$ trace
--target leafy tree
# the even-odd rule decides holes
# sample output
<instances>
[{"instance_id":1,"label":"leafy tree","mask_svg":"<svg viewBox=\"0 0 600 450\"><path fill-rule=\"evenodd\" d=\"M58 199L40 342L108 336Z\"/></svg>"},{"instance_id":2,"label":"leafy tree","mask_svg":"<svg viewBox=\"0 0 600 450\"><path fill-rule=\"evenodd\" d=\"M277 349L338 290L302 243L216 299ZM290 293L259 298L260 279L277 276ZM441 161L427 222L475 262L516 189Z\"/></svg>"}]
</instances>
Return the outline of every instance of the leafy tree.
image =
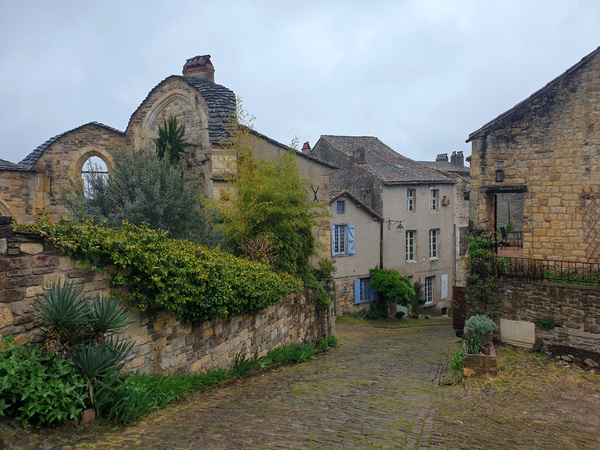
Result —
<instances>
[{"instance_id":1,"label":"leafy tree","mask_svg":"<svg viewBox=\"0 0 600 450\"><path fill-rule=\"evenodd\" d=\"M163 126L159 126L158 134L158 138L152 140L155 143L157 156L162 160L166 155L171 165L176 165L180 162L181 156L188 147L195 146L192 144L184 141L185 125L178 125L176 117L171 116L168 120L164 119Z\"/></svg>"},{"instance_id":2,"label":"leafy tree","mask_svg":"<svg viewBox=\"0 0 600 450\"><path fill-rule=\"evenodd\" d=\"M174 238L198 241L208 246L218 245L222 235L214 229L213 224L217 219L215 210L203 205L197 193L200 189L179 164L172 165L166 158L160 159L149 150L122 150L115 152L107 179L104 174L93 172L89 174L86 192L81 182L72 180L69 190L63 192L62 199L67 209L75 219L79 217L88 218L98 222L106 221L113 228L119 228L124 220L135 225L148 224L149 228L166 230Z\"/></svg>"},{"instance_id":3,"label":"leafy tree","mask_svg":"<svg viewBox=\"0 0 600 450\"><path fill-rule=\"evenodd\" d=\"M416 293L410 278L400 275L396 270L387 270L376 267L370 270L372 280L369 285L371 289L382 294L385 301L406 306L410 305L416 297Z\"/></svg>"},{"instance_id":4,"label":"leafy tree","mask_svg":"<svg viewBox=\"0 0 600 450\"><path fill-rule=\"evenodd\" d=\"M320 204L307 198L308 184L298 173L294 148L283 150L279 156L257 158L254 153L260 142L252 131L251 122L247 114L240 110L237 120L229 126L230 136L222 145L230 151L230 158L226 163L233 175L225 175L235 194L219 204L223 218L223 233L233 241L239 252L248 255L255 254L258 246L263 249L263 255L275 269L297 276L306 281L314 279L310 258L315 254L316 241L311 229L319 225L319 219L327 215Z\"/></svg>"}]
</instances>

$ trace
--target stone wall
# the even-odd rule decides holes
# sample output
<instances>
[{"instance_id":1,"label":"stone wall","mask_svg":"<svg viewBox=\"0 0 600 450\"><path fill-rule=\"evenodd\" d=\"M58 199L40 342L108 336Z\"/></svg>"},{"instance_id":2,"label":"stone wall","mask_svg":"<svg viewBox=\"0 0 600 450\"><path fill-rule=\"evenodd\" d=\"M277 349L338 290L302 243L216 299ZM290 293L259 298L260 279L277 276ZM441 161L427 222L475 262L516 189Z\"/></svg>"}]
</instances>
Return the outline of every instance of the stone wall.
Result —
<instances>
[{"instance_id":1,"label":"stone wall","mask_svg":"<svg viewBox=\"0 0 600 450\"><path fill-rule=\"evenodd\" d=\"M542 330L536 327L536 336L541 338L548 343L569 346L595 352L600 352L600 291L598 287L572 285L553 283L535 283L516 280L508 280L504 279L498 281L499 287L499 295L502 300L501 317L506 319L524 321L536 323L540 317L551 317L558 326L552 331Z\"/></svg>"},{"instance_id":2,"label":"stone wall","mask_svg":"<svg viewBox=\"0 0 600 450\"><path fill-rule=\"evenodd\" d=\"M597 224L600 216L598 186L600 179L600 54L596 51L526 100L471 135L472 147L471 165L472 187L471 217L474 224L492 231L504 223L494 223L494 196L499 193L520 193L523 197L523 234L525 254L535 258L556 259L593 262L598 260L600 240ZM503 171L504 178L496 178L496 171Z\"/></svg>"},{"instance_id":3,"label":"stone wall","mask_svg":"<svg viewBox=\"0 0 600 450\"><path fill-rule=\"evenodd\" d=\"M228 367L238 353L245 355L266 354L269 349L284 343L315 339L323 334L335 334L334 317L316 306L309 291L296 295L292 295L254 315L247 314L203 323L183 324L177 321L170 312L162 310L141 311L128 307L135 322L124 330L123 335L136 343L126 369L146 372L206 371L217 367ZM111 289L111 266L103 273L79 268L77 262L59 252L51 246L45 245L38 235L11 232L10 217L0 215L0 335L14 337L16 343L24 344L33 340L41 324L32 313L32 307L38 295L42 295L57 281L73 283L82 287L85 295L92 298L98 295L107 295Z\"/></svg>"}]
</instances>

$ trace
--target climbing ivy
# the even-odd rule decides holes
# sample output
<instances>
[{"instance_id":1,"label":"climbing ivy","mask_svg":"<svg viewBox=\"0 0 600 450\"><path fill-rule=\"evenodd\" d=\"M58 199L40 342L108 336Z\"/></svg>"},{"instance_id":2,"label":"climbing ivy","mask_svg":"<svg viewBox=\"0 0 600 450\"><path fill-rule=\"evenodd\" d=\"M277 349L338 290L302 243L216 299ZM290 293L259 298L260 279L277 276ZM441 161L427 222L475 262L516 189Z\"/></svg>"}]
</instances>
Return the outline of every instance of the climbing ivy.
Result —
<instances>
[{"instance_id":1,"label":"climbing ivy","mask_svg":"<svg viewBox=\"0 0 600 450\"><path fill-rule=\"evenodd\" d=\"M160 307L172 311L179 320L186 322L211 320L217 316L226 317L243 313L254 313L278 302L282 296L302 289L302 283L298 278L285 274L276 274L265 265L202 246L189 241L170 239L165 231L151 229L145 225L136 226L124 221L121 228L115 229L105 224L96 224L89 220L76 223L69 219L62 219L57 223L53 223L47 218L41 218L33 224L18 225L17 230L36 232L70 256L81 260L82 264L98 271L103 271L106 265L114 265L117 269L112 276L114 285L129 285L129 302L143 311L149 308Z\"/></svg>"}]
</instances>

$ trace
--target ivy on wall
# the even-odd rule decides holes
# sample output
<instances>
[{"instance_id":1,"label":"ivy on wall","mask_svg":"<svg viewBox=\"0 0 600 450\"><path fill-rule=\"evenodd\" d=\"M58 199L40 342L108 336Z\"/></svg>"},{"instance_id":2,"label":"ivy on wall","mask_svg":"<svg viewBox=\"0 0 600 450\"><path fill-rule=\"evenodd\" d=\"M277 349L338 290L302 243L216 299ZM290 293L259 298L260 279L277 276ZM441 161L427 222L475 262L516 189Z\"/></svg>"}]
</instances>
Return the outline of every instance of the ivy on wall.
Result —
<instances>
[{"instance_id":1,"label":"ivy on wall","mask_svg":"<svg viewBox=\"0 0 600 450\"><path fill-rule=\"evenodd\" d=\"M159 307L173 312L177 319L183 322L209 321L218 316L226 317L246 313L255 313L278 302L284 295L302 290L303 283L299 279L286 274L276 274L263 264L236 257L218 250L207 248L189 241L170 239L164 231L151 229L146 226L136 226L124 221L121 228L114 229L102 224L95 224L91 221L74 222L69 219L61 219L59 223L52 223L46 216L32 224L21 224L16 226L16 230L37 233L71 257L81 260L82 264L94 270L103 271L106 265L114 265L116 269L112 280L114 285L127 285L129 289L129 303L143 311L149 308Z\"/></svg>"}]
</instances>

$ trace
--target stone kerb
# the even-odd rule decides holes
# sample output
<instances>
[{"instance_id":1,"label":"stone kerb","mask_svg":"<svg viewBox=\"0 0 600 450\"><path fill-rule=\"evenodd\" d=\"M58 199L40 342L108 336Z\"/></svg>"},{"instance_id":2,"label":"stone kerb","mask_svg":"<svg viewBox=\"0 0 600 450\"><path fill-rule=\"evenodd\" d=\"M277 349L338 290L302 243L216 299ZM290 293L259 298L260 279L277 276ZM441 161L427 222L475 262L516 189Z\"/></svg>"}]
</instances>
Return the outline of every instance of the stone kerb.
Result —
<instances>
[{"instance_id":1,"label":"stone kerb","mask_svg":"<svg viewBox=\"0 0 600 450\"><path fill-rule=\"evenodd\" d=\"M181 324L169 311L159 310L140 311L136 308L128 307L134 322L123 331L123 336L135 343L132 355L126 366L126 370L136 370L143 373L156 372L205 371L218 367L227 368L239 353L245 355L264 354L273 347L290 342L314 339L322 335L335 333L334 317L316 306L313 298L308 290L296 295L292 295L254 315L247 314L226 318L217 318L210 322L189 324ZM83 287L83 293L90 298L100 295L108 295L111 289L111 266L104 272L96 272L78 267L78 263L43 242L39 236L27 233L13 233L9 217L0 215L0 335L14 337L16 343L24 344L33 340L41 323L33 314L32 307L37 296L47 292L53 284L59 281L72 283ZM126 293L126 289L119 287L120 293Z\"/></svg>"}]
</instances>

